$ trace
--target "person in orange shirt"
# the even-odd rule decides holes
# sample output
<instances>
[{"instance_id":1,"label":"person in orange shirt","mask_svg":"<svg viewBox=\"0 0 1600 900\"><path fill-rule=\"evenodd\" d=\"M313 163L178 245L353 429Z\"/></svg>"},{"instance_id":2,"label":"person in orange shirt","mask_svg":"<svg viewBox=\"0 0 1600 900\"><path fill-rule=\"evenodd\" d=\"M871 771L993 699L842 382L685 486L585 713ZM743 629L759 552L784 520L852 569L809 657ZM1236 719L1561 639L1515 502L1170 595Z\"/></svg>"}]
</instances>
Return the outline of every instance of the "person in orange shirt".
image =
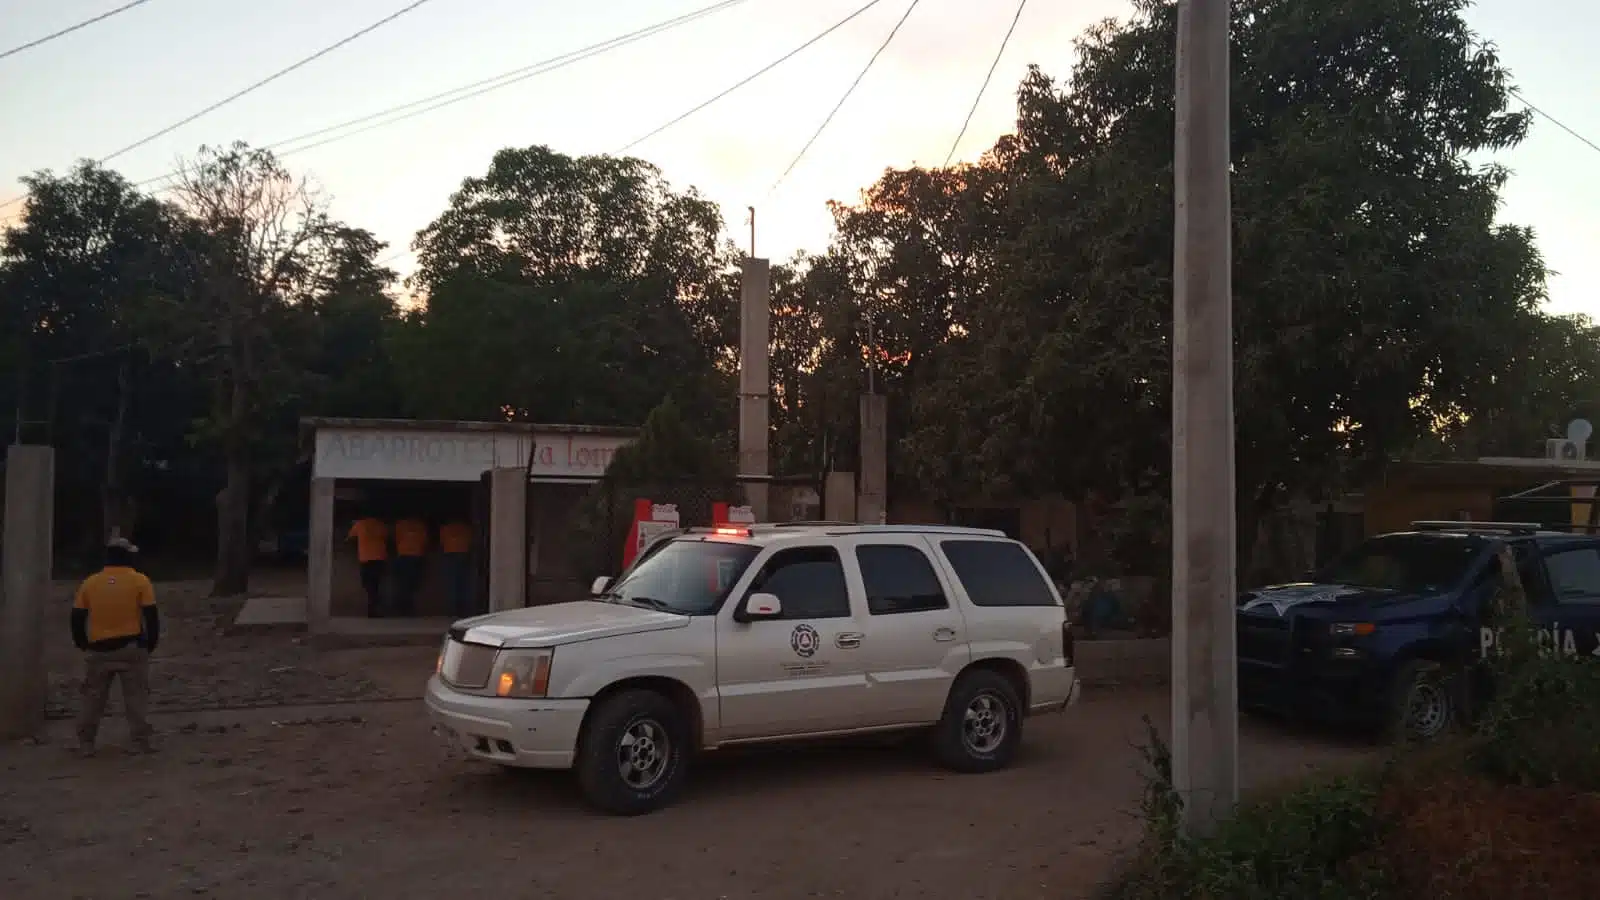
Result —
<instances>
[{"instance_id":1,"label":"person in orange shirt","mask_svg":"<svg viewBox=\"0 0 1600 900\"><path fill-rule=\"evenodd\" d=\"M362 586L367 596L368 617L379 617L383 615L382 588L387 565L389 529L385 521L369 515L358 519L353 523L347 537L356 541Z\"/></svg>"},{"instance_id":2,"label":"person in orange shirt","mask_svg":"<svg viewBox=\"0 0 1600 900\"><path fill-rule=\"evenodd\" d=\"M414 615L416 594L425 573L425 560L429 545L429 527L423 519L414 516L399 520L395 525L396 558L395 563L395 600L398 614L405 616Z\"/></svg>"},{"instance_id":3,"label":"person in orange shirt","mask_svg":"<svg viewBox=\"0 0 1600 900\"><path fill-rule=\"evenodd\" d=\"M459 617L466 617L475 613L472 593L470 557L473 537L471 527L459 517L452 517L439 528L439 541L442 554L442 569L449 592L453 613Z\"/></svg>"},{"instance_id":4,"label":"person in orange shirt","mask_svg":"<svg viewBox=\"0 0 1600 900\"><path fill-rule=\"evenodd\" d=\"M94 753L95 741L113 680L120 681L124 705L135 751L150 752L152 730L147 720L149 656L155 651L160 637L160 622L151 581L134 567L137 548L125 539L118 536L106 544L104 569L83 581L76 594L71 615L71 631L74 643L85 655L85 673L77 725L78 753L86 756Z\"/></svg>"}]
</instances>

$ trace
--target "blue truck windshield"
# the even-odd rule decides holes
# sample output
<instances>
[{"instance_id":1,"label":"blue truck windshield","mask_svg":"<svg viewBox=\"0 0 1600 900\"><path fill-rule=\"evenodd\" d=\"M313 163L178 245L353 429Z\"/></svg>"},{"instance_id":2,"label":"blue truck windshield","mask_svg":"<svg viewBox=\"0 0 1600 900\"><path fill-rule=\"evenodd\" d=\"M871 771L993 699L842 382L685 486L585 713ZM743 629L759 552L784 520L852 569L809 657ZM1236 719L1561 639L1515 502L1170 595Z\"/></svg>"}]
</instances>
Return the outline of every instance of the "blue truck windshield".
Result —
<instances>
[{"instance_id":1,"label":"blue truck windshield","mask_svg":"<svg viewBox=\"0 0 1600 900\"><path fill-rule=\"evenodd\" d=\"M1431 593L1447 590L1458 584L1481 549L1481 544L1456 538L1397 535L1374 538L1367 541L1317 575L1315 580L1321 583L1338 584L1408 593Z\"/></svg>"}]
</instances>

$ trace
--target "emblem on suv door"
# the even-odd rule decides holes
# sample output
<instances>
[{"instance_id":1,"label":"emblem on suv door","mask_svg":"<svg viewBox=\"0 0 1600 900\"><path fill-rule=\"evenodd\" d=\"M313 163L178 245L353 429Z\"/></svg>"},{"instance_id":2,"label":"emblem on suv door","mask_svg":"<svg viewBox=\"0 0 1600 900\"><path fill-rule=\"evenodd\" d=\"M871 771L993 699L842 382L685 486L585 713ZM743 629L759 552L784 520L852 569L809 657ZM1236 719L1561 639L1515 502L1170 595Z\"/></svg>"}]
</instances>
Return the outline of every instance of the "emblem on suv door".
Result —
<instances>
[{"instance_id":1,"label":"emblem on suv door","mask_svg":"<svg viewBox=\"0 0 1600 900\"><path fill-rule=\"evenodd\" d=\"M807 624L800 624L795 627L791 634L791 647L798 656L808 658L814 655L820 643L819 635L813 627Z\"/></svg>"}]
</instances>

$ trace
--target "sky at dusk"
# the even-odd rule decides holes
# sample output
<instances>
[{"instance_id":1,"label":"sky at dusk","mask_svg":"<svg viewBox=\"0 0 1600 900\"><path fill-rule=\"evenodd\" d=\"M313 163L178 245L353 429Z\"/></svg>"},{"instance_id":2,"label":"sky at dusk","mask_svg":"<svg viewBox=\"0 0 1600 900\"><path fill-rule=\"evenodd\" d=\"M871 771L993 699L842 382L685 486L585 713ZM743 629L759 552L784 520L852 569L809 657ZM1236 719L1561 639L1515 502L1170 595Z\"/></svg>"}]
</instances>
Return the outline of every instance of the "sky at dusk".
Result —
<instances>
[{"instance_id":1,"label":"sky at dusk","mask_svg":"<svg viewBox=\"0 0 1600 900\"><path fill-rule=\"evenodd\" d=\"M722 205L730 233L746 245L745 207L758 205L757 253L775 259L825 247L830 231L827 200L852 200L887 167L941 164L1016 8L1010 0L922 0L887 51L798 167L773 191L774 183L900 16L908 0L885 0L832 35L743 89L631 151L657 164L676 186L694 186ZM865 0L749 0L726 11L582 62L420 116L285 156L289 168L312 177L331 198L334 215L379 234L397 254L439 212L463 177L482 173L497 148L544 143L570 154L613 152L755 71L860 6ZM21 194L17 176L109 154L409 4L407 0L155 0L0 63L0 201ZM418 9L246 97L109 163L135 182L159 176L200 145L242 140L265 146L525 66L698 9L713 0L433 0ZM1600 153L1543 118L1523 145L1496 158L1515 173L1505 193L1502 220L1532 226L1554 275L1549 284L1551 310L1600 315ZM1467 14L1479 35L1496 43L1525 98L1590 140L1600 143L1600 72L1593 36L1600 32L1600 5L1588 0L1485 0ZM1128 14L1126 0L1033 0L956 155L972 160L1013 125L1015 88L1030 62L1064 78L1073 62L1072 38L1099 19ZM0 0L0 51L121 5L122 0ZM406 253L390 263L404 274L413 264Z\"/></svg>"}]
</instances>

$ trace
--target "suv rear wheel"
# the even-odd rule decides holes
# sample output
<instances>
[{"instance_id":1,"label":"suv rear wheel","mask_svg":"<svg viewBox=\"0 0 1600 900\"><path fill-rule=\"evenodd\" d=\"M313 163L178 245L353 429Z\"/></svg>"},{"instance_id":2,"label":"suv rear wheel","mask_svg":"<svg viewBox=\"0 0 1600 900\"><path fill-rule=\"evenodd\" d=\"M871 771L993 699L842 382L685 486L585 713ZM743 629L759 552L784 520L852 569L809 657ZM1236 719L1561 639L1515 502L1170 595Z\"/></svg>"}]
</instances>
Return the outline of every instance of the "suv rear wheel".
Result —
<instances>
[{"instance_id":1,"label":"suv rear wheel","mask_svg":"<svg viewBox=\"0 0 1600 900\"><path fill-rule=\"evenodd\" d=\"M650 690L627 690L602 700L583 727L576 766L578 779L586 800L601 810L618 815L640 815L670 804L681 790L686 776L688 729L686 716L669 698Z\"/></svg>"},{"instance_id":2,"label":"suv rear wheel","mask_svg":"<svg viewBox=\"0 0 1600 900\"><path fill-rule=\"evenodd\" d=\"M970 773L994 771L1008 766L1014 758L1020 743L1023 717L1018 692L1010 680L996 672L977 668L962 675L951 689L943 714L932 734L934 752L941 764L956 771Z\"/></svg>"}]
</instances>

